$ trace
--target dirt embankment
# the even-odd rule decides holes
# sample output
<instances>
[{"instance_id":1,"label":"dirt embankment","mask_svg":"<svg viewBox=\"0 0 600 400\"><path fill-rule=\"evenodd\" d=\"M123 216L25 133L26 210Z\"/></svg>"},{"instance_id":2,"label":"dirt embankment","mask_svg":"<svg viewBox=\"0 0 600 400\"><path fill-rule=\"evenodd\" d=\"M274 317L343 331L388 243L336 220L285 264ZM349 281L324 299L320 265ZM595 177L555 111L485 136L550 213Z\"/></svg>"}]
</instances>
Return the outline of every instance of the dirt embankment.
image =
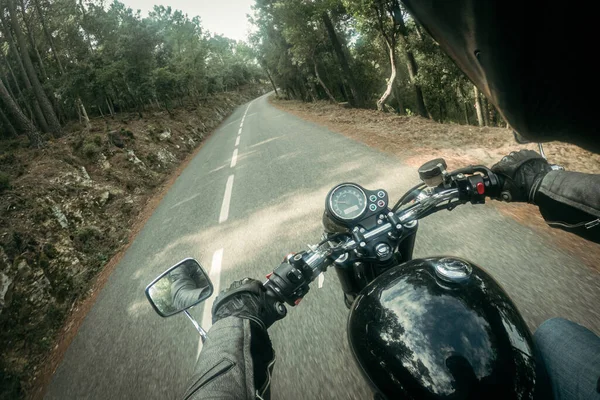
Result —
<instances>
[{"instance_id":1,"label":"dirt embankment","mask_svg":"<svg viewBox=\"0 0 600 400\"><path fill-rule=\"evenodd\" d=\"M271 96L270 100L273 105L300 117L327 127L331 130L386 152L396 155L405 163L417 167L429 160L440 157L445 158L449 169L455 169L472 164L482 164L490 166L512 151L526 148L537 150L537 144L520 145L516 143L510 130L502 128L480 127L452 124L443 124L415 116L402 116L361 109L350 109L326 102L306 103L296 101L275 99ZM541 235L553 241L564 250L577 257L590 267L600 270L600 246L560 230L550 228L533 205L518 203L511 204L489 201L500 211L533 228ZM564 166L568 170L590 173L600 173L600 155L591 153L573 145L557 142L544 144L545 152L551 162Z\"/></svg>"},{"instance_id":2,"label":"dirt embankment","mask_svg":"<svg viewBox=\"0 0 600 400\"><path fill-rule=\"evenodd\" d=\"M201 104L175 110L171 117L165 110L146 111L142 120L135 114L119 114L113 119L94 119L90 131L83 131L77 123L66 128L67 134L59 139L49 141L43 150L31 150L20 140L0 142L0 398L19 398L43 385L59 362L65 350L117 259L106 268L107 263L118 252L126 247L135 230L142 226L144 217L154 208L163 189L169 186L181 170L180 166L222 120L237 106L266 92L264 86L252 85L235 92L219 93Z\"/></svg>"}]
</instances>

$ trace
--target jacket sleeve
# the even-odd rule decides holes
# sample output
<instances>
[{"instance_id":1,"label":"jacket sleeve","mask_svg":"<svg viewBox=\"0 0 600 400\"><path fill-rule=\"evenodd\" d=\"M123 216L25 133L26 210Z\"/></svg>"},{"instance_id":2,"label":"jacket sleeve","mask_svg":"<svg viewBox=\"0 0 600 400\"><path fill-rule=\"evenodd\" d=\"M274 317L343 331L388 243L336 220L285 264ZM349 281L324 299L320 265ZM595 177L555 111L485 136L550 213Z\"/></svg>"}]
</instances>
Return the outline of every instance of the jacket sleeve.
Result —
<instances>
[{"instance_id":1,"label":"jacket sleeve","mask_svg":"<svg viewBox=\"0 0 600 400\"><path fill-rule=\"evenodd\" d=\"M540 212L549 225L571 232L589 240L600 243L600 175L565 171L551 171L543 179L534 199L535 204L539 206Z\"/></svg>"},{"instance_id":2,"label":"jacket sleeve","mask_svg":"<svg viewBox=\"0 0 600 400\"><path fill-rule=\"evenodd\" d=\"M267 332L254 324L249 320L236 317L228 317L216 322L208 332L208 338L205 343L198 359L190 386L183 399L200 400L238 400L269 399L270 372L274 363L274 353Z\"/></svg>"}]
</instances>

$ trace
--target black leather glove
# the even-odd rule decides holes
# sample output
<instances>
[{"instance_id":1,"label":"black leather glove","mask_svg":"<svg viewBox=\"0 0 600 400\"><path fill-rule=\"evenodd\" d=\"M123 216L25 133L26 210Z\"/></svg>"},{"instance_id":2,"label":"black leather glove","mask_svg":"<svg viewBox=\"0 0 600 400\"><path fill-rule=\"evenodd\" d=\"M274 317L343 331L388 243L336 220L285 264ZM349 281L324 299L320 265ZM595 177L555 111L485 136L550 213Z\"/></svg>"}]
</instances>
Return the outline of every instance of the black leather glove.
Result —
<instances>
[{"instance_id":1,"label":"black leather glove","mask_svg":"<svg viewBox=\"0 0 600 400\"><path fill-rule=\"evenodd\" d=\"M521 150L517 152L512 152L492 167L492 171L501 177L502 186L499 199L508 202L526 202L533 203L535 195L545 175L551 170L551 166L541 155L534 151L530 150Z\"/></svg>"},{"instance_id":2,"label":"black leather glove","mask_svg":"<svg viewBox=\"0 0 600 400\"><path fill-rule=\"evenodd\" d=\"M248 278L238 281L234 281L229 288L220 293L215 300L212 310L212 316L213 324L219 320L231 316L248 319L256 323L264 329L268 328L276 321L284 317L282 314L277 312L277 307L282 305L278 304L277 300L267 296L264 288L261 282L257 280Z\"/></svg>"}]
</instances>

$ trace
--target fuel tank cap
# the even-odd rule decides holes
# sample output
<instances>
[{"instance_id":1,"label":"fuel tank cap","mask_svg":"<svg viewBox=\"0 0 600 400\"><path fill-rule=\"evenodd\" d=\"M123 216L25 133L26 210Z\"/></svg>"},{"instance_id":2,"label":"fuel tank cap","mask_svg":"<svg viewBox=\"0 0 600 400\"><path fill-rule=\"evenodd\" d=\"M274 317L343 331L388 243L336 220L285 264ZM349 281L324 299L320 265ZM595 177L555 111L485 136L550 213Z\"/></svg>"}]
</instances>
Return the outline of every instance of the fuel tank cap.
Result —
<instances>
[{"instance_id":1,"label":"fuel tank cap","mask_svg":"<svg viewBox=\"0 0 600 400\"><path fill-rule=\"evenodd\" d=\"M439 260L435 265L435 271L437 276L444 281L454 283L463 283L469 279L473 270L472 266L468 263L459 259L446 257Z\"/></svg>"}]
</instances>

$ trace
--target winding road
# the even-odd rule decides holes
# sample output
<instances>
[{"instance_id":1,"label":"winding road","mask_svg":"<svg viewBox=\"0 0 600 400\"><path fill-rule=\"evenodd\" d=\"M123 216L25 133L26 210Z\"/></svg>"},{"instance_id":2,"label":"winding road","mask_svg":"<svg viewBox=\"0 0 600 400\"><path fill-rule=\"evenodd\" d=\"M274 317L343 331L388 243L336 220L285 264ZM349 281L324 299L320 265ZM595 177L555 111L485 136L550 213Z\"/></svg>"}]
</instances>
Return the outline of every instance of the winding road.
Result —
<instances>
[{"instance_id":1,"label":"winding road","mask_svg":"<svg viewBox=\"0 0 600 400\"><path fill-rule=\"evenodd\" d=\"M46 399L178 399L187 388L199 351L199 335L183 314L166 319L159 317L151 308L144 295L144 287L159 273L185 257L195 257L209 270L215 286L223 288L233 280L248 276L261 279L290 252L306 249L306 244L320 241L321 217L327 192L337 183L351 180L370 189L387 188L392 200L419 181L416 170L402 164L398 159L274 108L264 96L238 108L207 141L198 154L176 181L134 241L102 290L55 374L46 394ZM564 316L600 333L600 274L489 205L481 206L466 205L451 212L440 213L421 221L414 257L449 254L467 258L482 266L496 278L513 298L531 329L552 316ZM335 273L328 272L321 290L314 287L301 304L288 312L287 318L273 326L270 331L278 359L275 368L272 399L365 399L372 398L349 352L345 330L347 312ZM192 314L208 328L210 303L192 309Z\"/></svg>"}]
</instances>

